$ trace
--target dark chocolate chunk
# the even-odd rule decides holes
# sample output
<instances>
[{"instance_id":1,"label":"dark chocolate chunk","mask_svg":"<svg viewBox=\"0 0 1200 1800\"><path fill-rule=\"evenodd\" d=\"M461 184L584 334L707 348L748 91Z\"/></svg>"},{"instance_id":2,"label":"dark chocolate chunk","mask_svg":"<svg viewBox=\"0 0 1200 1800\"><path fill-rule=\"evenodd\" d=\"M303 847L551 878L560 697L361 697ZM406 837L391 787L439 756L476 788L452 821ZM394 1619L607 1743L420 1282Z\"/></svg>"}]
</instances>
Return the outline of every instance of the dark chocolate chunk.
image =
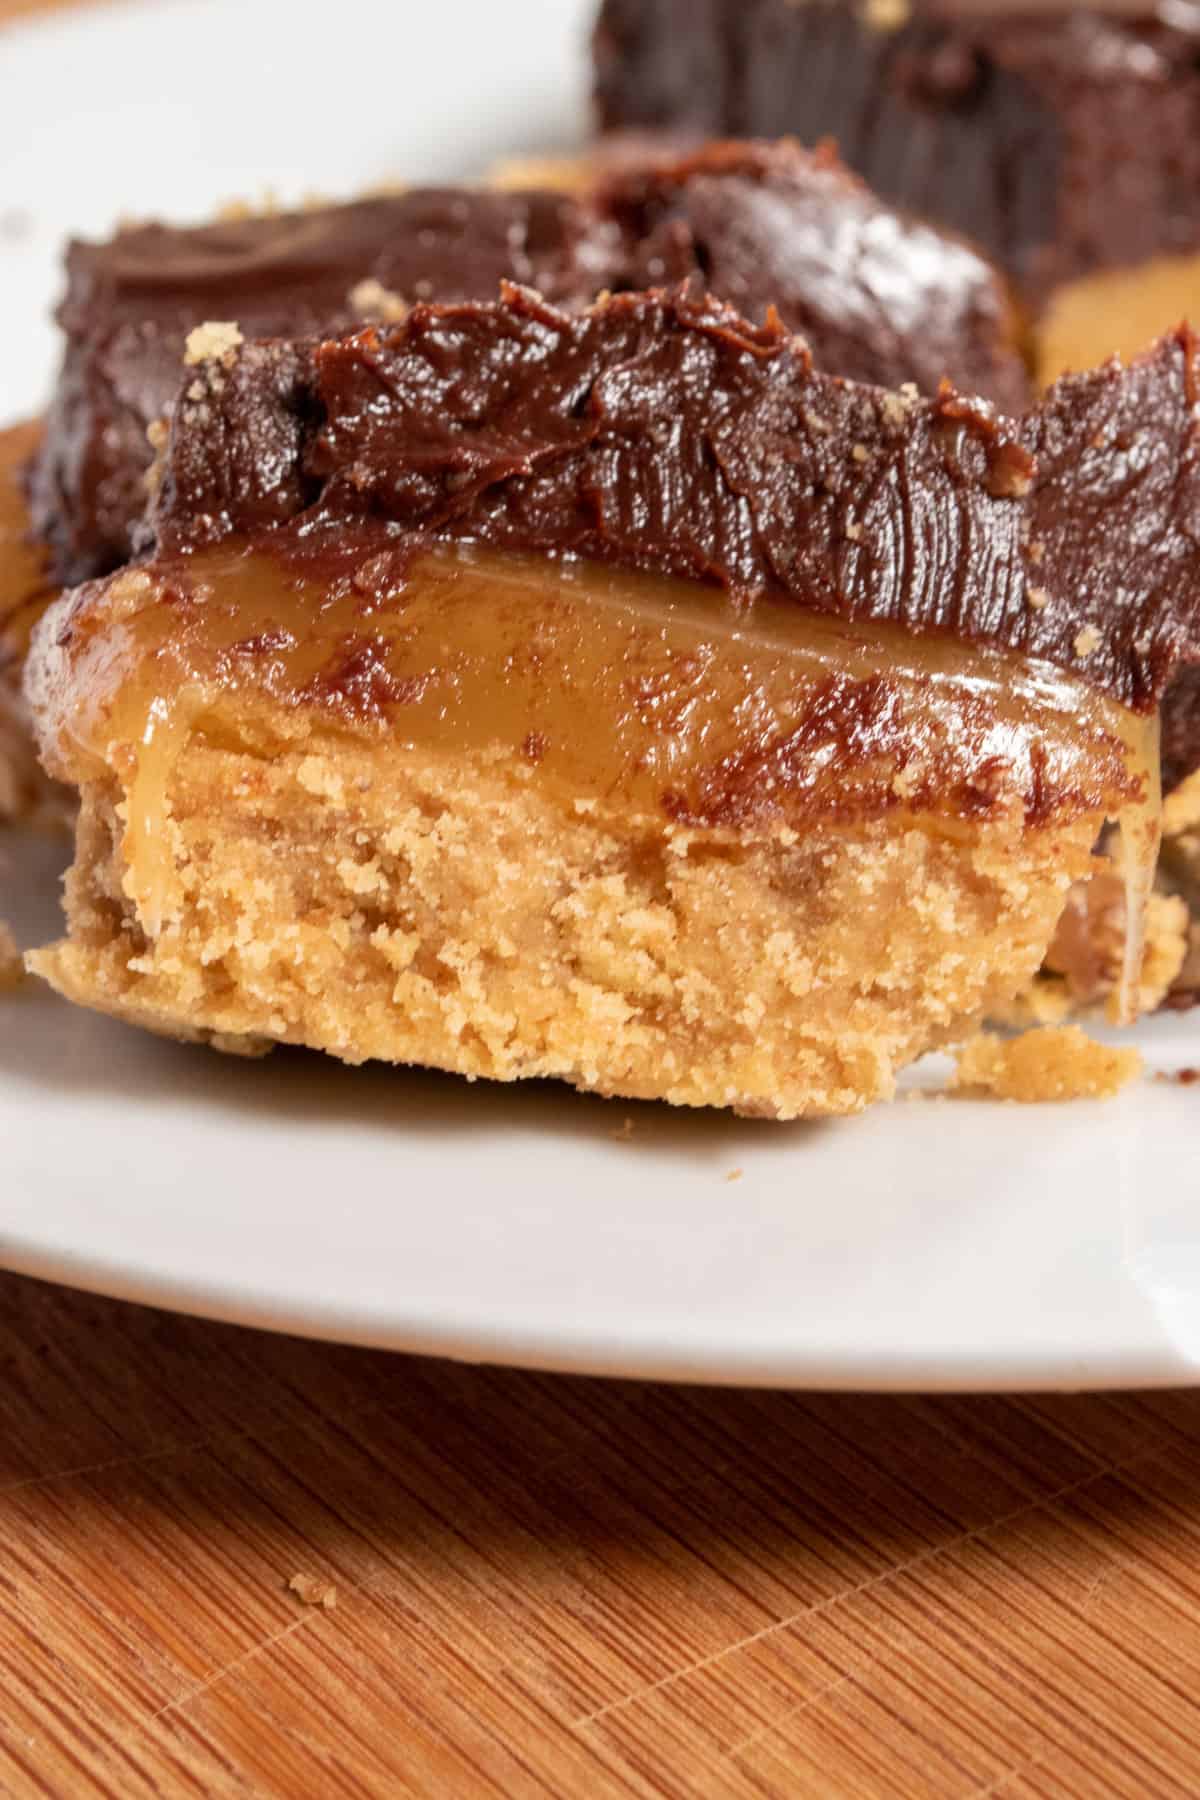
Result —
<instances>
[{"instance_id":1,"label":"dark chocolate chunk","mask_svg":"<svg viewBox=\"0 0 1200 1800\"><path fill-rule=\"evenodd\" d=\"M600 292L685 281L728 298L755 321L774 303L789 326L806 334L819 365L891 386L910 379L931 390L943 375L1012 409L1023 402L1025 382L1003 284L978 253L882 206L826 152L809 154L794 146L726 146L684 159L598 176L596 189L582 196L427 189L303 213L175 230L157 224L124 231L108 244L73 244L68 256L69 289L59 317L68 338L64 366L30 489L35 531L53 547L59 579L76 582L126 561L145 502L144 476L151 458L146 428L166 411L177 388L186 335L204 319L235 320L247 338L327 336L353 328L371 308L361 284L389 303L494 299L502 278L535 287L556 304L582 308Z\"/></svg>"},{"instance_id":2,"label":"dark chocolate chunk","mask_svg":"<svg viewBox=\"0 0 1200 1800\"><path fill-rule=\"evenodd\" d=\"M833 136L847 162L887 199L971 235L1014 277L1035 306L1058 283L1100 269L1200 247L1200 10L1186 5L1155 9L1110 1L1092 10L1029 0L915 0L604 0L595 36L596 90L601 122L606 128L683 128L706 134Z\"/></svg>"},{"instance_id":3,"label":"dark chocolate chunk","mask_svg":"<svg viewBox=\"0 0 1200 1800\"><path fill-rule=\"evenodd\" d=\"M933 399L869 388L815 371L809 351L775 319L756 327L716 301L640 293L610 298L583 314L558 311L530 291L508 288L501 303L415 307L400 326L307 345L253 345L205 368L177 405L157 500L159 544L169 555L234 534L263 534L290 512L290 531L309 542L372 521L416 541L470 539L503 549L576 554L716 583L743 604L782 602L845 618L882 620L1025 653L1076 673L1138 710L1153 709L1178 663L1200 658L1200 611L1193 596L1200 537L1200 442L1197 341L1183 329L1126 368L1116 363L1057 383L1039 408L1014 422L947 386ZM251 472L257 457L273 476L268 508Z\"/></svg>"}]
</instances>

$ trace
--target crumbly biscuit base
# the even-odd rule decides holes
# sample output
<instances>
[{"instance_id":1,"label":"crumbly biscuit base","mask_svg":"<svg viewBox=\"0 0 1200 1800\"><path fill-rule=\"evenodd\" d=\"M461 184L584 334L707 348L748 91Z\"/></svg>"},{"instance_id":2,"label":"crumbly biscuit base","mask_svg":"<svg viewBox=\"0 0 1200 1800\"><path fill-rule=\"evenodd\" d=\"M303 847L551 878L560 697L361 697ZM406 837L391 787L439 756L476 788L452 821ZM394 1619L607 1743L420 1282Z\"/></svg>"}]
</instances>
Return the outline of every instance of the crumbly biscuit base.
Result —
<instances>
[{"instance_id":1,"label":"crumbly biscuit base","mask_svg":"<svg viewBox=\"0 0 1200 1800\"><path fill-rule=\"evenodd\" d=\"M312 738L301 730L270 759L195 734L178 749L146 868L120 775L111 767L84 780L76 865L67 885L70 938L32 957L31 965L69 998L170 1035L253 1052L274 1041L312 1046L354 1063L373 1057L495 1079L556 1076L588 1090L780 1118L853 1112L892 1094L897 1070L923 1051L954 1040L1028 982L1051 936L1067 885L1086 869L1098 822L1088 815L1061 829L1029 830L1018 820L925 828L897 817L855 827L821 823L808 833L678 829L662 817L607 815L602 803L565 800L507 757L448 757L355 738Z\"/></svg>"},{"instance_id":2,"label":"crumbly biscuit base","mask_svg":"<svg viewBox=\"0 0 1200 1800\"><path fill-rule=\"evenodd\" d=\"M1122 898L1114 908L1098 910L1091 921L1092 940L1090 961L1104 972L1099 982L1089 986L1062 969L1056 956L1062 937L1061 924L1046 961L1027 989L992 1019L994 1023L1016 1029L1058 1025L1073 1017L1101 1019L1110 1014L1118 985L1125 930L1125 906ZM1137 1016L1148 1015L1162 1007L1181 978L1195 926L1183 897L1169 892L1154 892L1147 898L1141 961L1135 996ZM1115 884L1103 870L1097 878L1111 890ZM1083 898L1086 890L1067 901Z\"/></svg>"}]
</instances>

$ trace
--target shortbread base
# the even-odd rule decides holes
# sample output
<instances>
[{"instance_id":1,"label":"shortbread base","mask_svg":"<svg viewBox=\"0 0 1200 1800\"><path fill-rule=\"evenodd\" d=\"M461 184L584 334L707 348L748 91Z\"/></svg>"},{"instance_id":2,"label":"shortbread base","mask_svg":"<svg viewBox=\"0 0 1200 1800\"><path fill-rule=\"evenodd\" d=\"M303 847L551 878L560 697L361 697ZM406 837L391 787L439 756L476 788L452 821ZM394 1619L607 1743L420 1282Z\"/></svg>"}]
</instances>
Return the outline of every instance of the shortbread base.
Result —
<instances>
[{"instance_id":1,"label":"shortbread base","mask_svg":"<svg viewBox=\"0 0 1200 1800\"><path fill-rule=\"evenodd\" d=\"M275 1041L314 1047L353 1063L372 1057L503 1080L554 1076L593 1091L777 1118L851 1113L892 1094L897 1071L922 1052L957 1039L1029 981L1052 934L1068 883L1087 870L1095 820L1042 831L1002 820L938 831L895 817L849 829L829 823L807 833L680 828L659 817L609 814L601 803L563 801L508 757L427 755L390 744L301 739L268 759L193 737L178 752L156 838L169 846L169 867L140 868L127 793L114 771L83 784L77 860L67 888L70 939L33 956L31 966L71 999L169 1035L252 1053Z\"/></svg>"}]
</instances>

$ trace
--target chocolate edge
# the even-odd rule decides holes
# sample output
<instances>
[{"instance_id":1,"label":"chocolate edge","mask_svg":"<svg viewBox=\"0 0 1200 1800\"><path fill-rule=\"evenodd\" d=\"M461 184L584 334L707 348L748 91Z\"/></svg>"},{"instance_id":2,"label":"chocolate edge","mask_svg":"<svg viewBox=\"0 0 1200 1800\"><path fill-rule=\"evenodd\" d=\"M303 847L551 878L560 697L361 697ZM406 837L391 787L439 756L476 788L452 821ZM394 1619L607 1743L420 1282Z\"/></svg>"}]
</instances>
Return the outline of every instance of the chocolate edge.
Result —
<instances>
[{"instance_id":1,"label":"chocolate edge","mask_svg":"<svg viewBox=\"0 0 1200 1800\"><path fill-rule=\"evenodd\" d=\"M495 547L577 554L707 581L745 603L769 598L852 619L883 619L1045 659L1142 712L1155 707L1177 666L1200 658L1200 628L1188 604L1200 525L1196 338L1182 327L1141 358L1059 381L1037 409L1015 422L947 386L932 400L863 387L815 371L809 351L774 319L755 327L719 303L666 294L615 295L582 314L564 314L530 291L508 286L500 303L415 307L400 326L302 346L258 342L199 372L201 398L177 404L154 518L160 546L170 554L232 534L322 533L372 518L419 539L475 540Z\"/></svg>"}]
</instances>

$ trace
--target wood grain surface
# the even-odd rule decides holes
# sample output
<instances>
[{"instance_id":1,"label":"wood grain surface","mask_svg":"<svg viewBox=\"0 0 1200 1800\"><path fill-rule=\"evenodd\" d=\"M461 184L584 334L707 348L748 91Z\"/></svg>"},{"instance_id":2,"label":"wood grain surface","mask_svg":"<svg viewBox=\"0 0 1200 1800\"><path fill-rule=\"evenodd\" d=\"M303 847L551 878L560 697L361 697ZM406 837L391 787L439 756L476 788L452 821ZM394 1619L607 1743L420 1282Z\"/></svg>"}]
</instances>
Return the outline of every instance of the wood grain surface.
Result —
<instances>
[{"instance_id":1,"label":"wood grain surface","mask_svg":"<svg viewBox=\"0 0 1200 1800\"><path fill-rule=\"evenodd\" d=\"M451 1367L202 1324L0 1275L0 1792L5 1796L692 1796L1190 1796L1200 1790L1200 1394L1019 1400L810 1397L615 1384ZM0 20L43 8L56 0L0 0Z\"/></svg>"},{"instance_id":2,"label":"wood grain surface","mask_svg":"<svg viewBox=\"0 0 1200 1800\"><path fill-rule=\"evenodd\" d=\"M5 1795L856 1796L1196 1796L1200 1782L1200 1394L1009 1400L818 1397L644 1386L454 1367L213 1326L0 1275L0 1789Z\"/></svg>"}]
</instances>

